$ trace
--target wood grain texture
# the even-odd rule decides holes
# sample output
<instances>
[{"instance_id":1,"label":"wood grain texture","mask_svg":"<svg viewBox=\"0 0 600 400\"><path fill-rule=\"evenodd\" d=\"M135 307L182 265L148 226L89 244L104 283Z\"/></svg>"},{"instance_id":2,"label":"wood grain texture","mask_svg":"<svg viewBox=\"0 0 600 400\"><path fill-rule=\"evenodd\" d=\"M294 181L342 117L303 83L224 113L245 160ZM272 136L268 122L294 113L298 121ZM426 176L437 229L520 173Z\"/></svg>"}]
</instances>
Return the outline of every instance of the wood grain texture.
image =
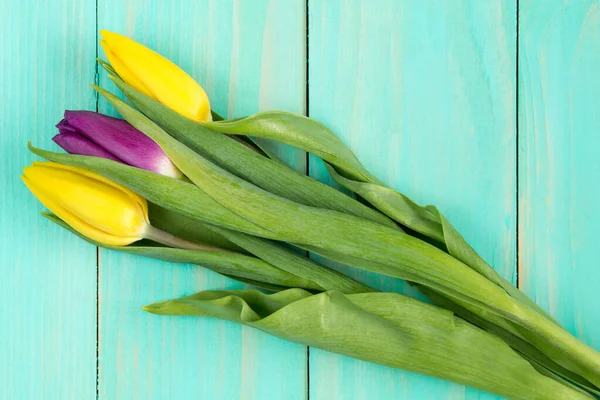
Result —
<instances>
[{"instance_id":1,"label":"wood grain texture","mask_svg":"<svg viewBox=\"0 0 600 400\"><path fill-rule=\"evenodd\" d=\"M189 294L205 289L241 288L240 284L198 267L153 261L102 251L100 267L100 364L99 391L100 399L304 399L306 395L306 347L290 343L232 323L207 319L154 316L143 312L140 307L148 303ZM99 27L128 35L173 60L200 82L207 91L215 110L224 116L239 117L265 109L277 108L303 113L305 103L305 5L303 1L270 0L249 1L125 1L99 0ZM287 149L279 149L279 154L304 172L306 155ZM103 86L114 88L102 74L100 81ZM101 101L101 112L111 110Z\"/></svg>"},{"instance_id":2,"label":"wood grain texture","mask_svg":"<svg viewBox=\"0 0 600 400\"><path fill-rule=\"evenodd\" d=\"M389 184L423 204L436 204L484 257L509 279L515 277L516 205L516 92L516 3L503 1L349 1L309 0L309 115L327 124L353 149L369 170ZM331 399L489 399L495 397L472 389L410 373L390 369L311 349L310 354L310 400ZM311 175L323 179L325 172L320 162L313 158L309 167ZM400 284L360 274L370 283L389 288Z\"/></svg>"},{"instance_id":3,"label":"wood grain texture","mask_svg":"<svg viewBox=\"0 0 600 400\"><path fill-rule=\"evenodd\" d=\"M597 232L600 221L600 214L596 206L600 200L600 192L597 187L600 179L600 119L598 111L598 96L600 89L600 1L574 1L522 1L520 8L519 87L519 153L520 285L536 302L549 311L573 334L596 349L600 349L600 314L597 307L600 297L597 289L600 278Z\"/></svg>"},{"instance_id":4,"label":"wood grain texture","mask_svg":"<svg viewBox=\"0 0 600 400\"><path fill-rule=\"evenodd\" d=\"M0 2L0 277L0 399L87 399L95 397L96 359L96 253L94 248L41 217L39 213L43 208L20 180L21 169L36 159L26 148L28 139L38 146L56 148L50 139L56 132L54 125L61 119L65 108L92 108L95 100L87 85L94 75L94 34L95 8L93 3L76 1L50 2L26 0L8 0Z\"/></svg>"}]
</instances>

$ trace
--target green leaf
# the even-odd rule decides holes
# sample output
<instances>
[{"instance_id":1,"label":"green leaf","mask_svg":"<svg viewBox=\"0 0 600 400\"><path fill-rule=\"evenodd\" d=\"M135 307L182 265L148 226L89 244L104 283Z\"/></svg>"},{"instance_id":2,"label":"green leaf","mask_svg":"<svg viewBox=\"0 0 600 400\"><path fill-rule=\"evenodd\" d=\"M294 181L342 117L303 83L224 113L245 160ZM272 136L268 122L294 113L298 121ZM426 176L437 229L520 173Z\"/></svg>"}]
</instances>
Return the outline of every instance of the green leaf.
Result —
<instances>
[{"instance_id":1,"label":"green leaf","mask_svg":"<svg viewBox=\"0 0 600 400\"><path fill-rule=\"evenodd\" d=\"M233 135L246 135L275 140L288 144L311 153L335 165L353 178L363 181L380 182L366 170L355 156L333 132L319 122L299 114L281 111L266 111L247 117L234 120L207 122L206 126L216 131Z\"/></svg>"},{"instance_id":2,"label":"green leaf","mask_svg":"<svg viewBox=\"0 0 600 400\"><path fill-rule=\"evenodd\" d=\"M520 336L518 332L514 333L514 328L511 326L507 329L491 323L485 319L480 317L464 308L440 294L425 287L417 285L418 289L430 299L435 304L453 312L473 324L493 334L502 339L515 350L526 357L526 359L535 362L537 366L551 373L554 378L558 376L579 385L594 394L600 395L600 389L587 380L560 365L547 356Z\"/></svg>"},{"instance_id":3,"label":"green leaf","mask_svg":"<svg viewBox=\"0 0 600 400\"><path fill-rule=\"evenodd\" d=\"M435 209L419 206L407 197L393 190L377 184L352 180L344 177L337 173L335 169L326 163L327 169L335 181L343 187L359 195L394 220L440 243L444 244L444 234L439 215Z\"/></svg>"},{"instance_id":4,"label":"green leaf","mask_svg":"<svg viewBox=\"0 0 600 400\"><path fill-rule=\"evenodd\" d=\"M334 168L326 164L329 171L335 181L347 189L359 195L388 216L401 224L442 244L447 248L448 253L502 288L513 297L525 304L552 321L557 322L521 291L506 280L484 261L447 220L434 206L420 206L407 197L396 191L378 184L350 180L338 174Z\"/></svg>"},{"instance_id":5,"label":"green leaf","mask_svg":"<svg viewBox=\"0 0 600 400\"><path fill-rule=\"evenodd\" d=\"M250 149L238 142L201 124L184 117L158 102L133 89L118 78L112 77L115 83L138 109L171 135L191 149L228 171L276 195L307 205L335 210L364 218L395 228L396 224L382 214L329 186L308 177L281 163L264 156Z\"/></svg>"},{"instance_id":6,"label":"green leaf","mask_svg":"<svg viewBox=\"0 0 600 400\"><path fill-rule=\"evenodd\" d=\"M248 252L216 232L210 229L210 225L201 222L184 216L152 203L149 203L149 216L151 225L176 236L190 241L204 243L213 246L239 253L249 254ZM243 235L241 232L237 234Z\"/></svg>"},{"instance_id":7,"label":"green leaf","mask_svg":"<svg viewBox=\"0 0 600 400\"><path fill-rule=\"evenodd\" d=\"M358 293L375 291L375 289L363 284L302 255L283 245L273 241L256 237L216 226L205 224L180 216L176 216L176 213L166 210L161 210L164 218L176 221L181 225L185 225L187 229L194 232L203 231L208 231L249 252L255 256L285 271L302 277L316 283L325 290L335 290L345 293Z\"/></svg>"},{"instance_id":8,"label":"green leaf","mask_svg":"<svg viewBox=\"0 0 600 400\"><path fill-rule=\"evenodd\" d=\"M110 64L99 58L96 58L96 59L100 66L104 68L109 74L114 76L118 76L118 75L114 69Z\"/></svg>"},{"instance_id":9,"label":"green leaf","mask_svg":"<svg viewBox=\"0 0 600 400\"><path fill-rule=\"evenodd\" d=\"M456 382L513 399L550 399L559 400L592 399L589 395L568 385L564 385L540 373L499 338L456 317L447 311L398 294L384 293L370 293L346 295L332 291L314 295L299 289L291 289L268 296L256 291L207 291L183 298L144 306L145 311L158 314L206 316L229 320L258 329L284 339L360 359Z\"/></svg>"},{"instance_id":10,"label":"green leaf","mask_svg":"<svg viewBox=\"0 0 600 400\"><path fill-rule=\"evenodd\" d=\"M145 246L136 244L127 246L110 246L92 240L77 232L55 215L47 213L41 213L44 217L66 229L88 242L96 246L115 251L177 263L196 264L232 278L246 282L251 281L253 285L266 288L270 290L297 287L315 291L322 291L322 288L310 281L280 269L258 258L242 254L208 251L180 249L158 246Z\"/></svg>"},{"instance_id":11,"label":"green leaf","mask_svg":"<svg viewBox=\"0 0 600 400\"><path fill-rule=\"evenodd\" d=\"M150 218L153 224L157 219L161 222L158 227L178 236L239 252L247 252L288 273L293 274L315 283L320 290L335 290L345 293L358 293L375 291L375 289L363 284L302 255L279 243L269 240L252 236L239 232L208 224L192 219L155 205L150 204Z\"/></svg>"}]
</instances>

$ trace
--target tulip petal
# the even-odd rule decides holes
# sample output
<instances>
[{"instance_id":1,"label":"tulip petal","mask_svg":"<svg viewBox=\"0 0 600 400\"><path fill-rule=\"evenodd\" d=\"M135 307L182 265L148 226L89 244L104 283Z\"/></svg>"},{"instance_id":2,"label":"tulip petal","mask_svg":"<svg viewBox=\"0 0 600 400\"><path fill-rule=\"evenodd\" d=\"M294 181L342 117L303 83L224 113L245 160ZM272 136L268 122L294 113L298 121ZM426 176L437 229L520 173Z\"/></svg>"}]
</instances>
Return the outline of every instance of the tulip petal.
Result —
<instances>
[{"instance_id":1,"label":"tulip petal","mask_svg":"<svg viewBox=\"0 0 600 400\"><path fill-rule=\"evenodd\" d=\"M112 187L122 192L138 204L146 217L146 220L149 224L148 213L148 206L146 200L138 194L127 188L99 174L88 169L52 162L36 162L31 163L33 167L43 167L66 170L98 182Z\"/></svg>"},{"instance_id":2,"label":"tulip petal","mask_svg":"<svg viewBox=\"0 0 600 400\"><path fill-rule=\"evenodd\" d=\"M74 111L66 110L64 116L64 122L59 123L58 128L66 133L73 131L87 139L111 154L116 160L129 165L159 173L165 175L178 178L182 176L181 172L177 169L160 146L147 136L123 120L89 111Z\"/></svg>"},{"instance_id":3,"label":"tulip petal","mask_svg":"<svg viewBox=\"0 0 600 400\"><path fill-rule=\"evenodd\" d=\"M86 223L82 220L74 215L54 201L35 185L25 176L21 176L22 180L28 188L41 203L69 225L78 232L91 239L104 244L118 246L125 246L142 239L138 237L115 236L102 231Z\"/></svg>"},{"instance_id":4,"label":"tulip petal","mask_svg":"<svg viewBox=\"0 0 600 400\"><path fill-rule=\"evenodd\" d=\"M54 136L52 140L59 145L62 149L71 154L75 154L82 155L100 157L123 163L123 161L113 155L109 152L94 143L83 136L73 132L67 131Z\"/></svg>"},{"instance_id":5,"label":"tulip petal","mask_svg":"<svg viewBox=\"0 0 600 400\"><path fill-rule=\"evenodd\" d=\"M184 71L174 63L157 53L127 37L109 31L101 30L103 48L108 49L107 56L112 66L124 81L170 108L186 117L199 122L211 121L210 104L208 97L202 87ZM139 85L147 89L138 89Z\"/></svg>"},{"instance_id":6,"label":"tulip petal","mask_svg":"<svg viewBox=\"0 0 600 400\"><path fill-rule=\"evenodd\" d=\"M77 133L76 129L75 129L69 125L68 121L66 119L62 119L56 126L58 129L60 133Z\"/></svg>"},{"instance_id":7,"label":"tulip petal","mask_svg":"<svg viewBox=\"0 0 600 400\"><path fill-rule=\"evenodd\" d=\"M85 173L80 173L81 169L71 167L65 168L59 164L51 163L36 163L25 168L23 172L28 184L36 196L49 208L57 213L61 213L70 224L73 220L74 227L81 221L82 225L79 229L85 234L88 225L91 234L98 235L98 230L112 236L123 238L134 238L141 239L148 228L147 205L145 200L129 191L114 183L106 184L105 179L97 180Z\"/></svg>"},{"instance_id":8,"label":"tulip petal","mask_svg":"<svg viewBox=\"0 0 600 400\"><path fill-rule=\"evenodd\" d=\"M109 62L114 69L121 78L122 79L127 82L133 87L150 97L155 98L154 94L152 93L150 89L145 86L119 59L111 50L105 40L99 40L101 45Z\"/></svg>"}]
</instances>

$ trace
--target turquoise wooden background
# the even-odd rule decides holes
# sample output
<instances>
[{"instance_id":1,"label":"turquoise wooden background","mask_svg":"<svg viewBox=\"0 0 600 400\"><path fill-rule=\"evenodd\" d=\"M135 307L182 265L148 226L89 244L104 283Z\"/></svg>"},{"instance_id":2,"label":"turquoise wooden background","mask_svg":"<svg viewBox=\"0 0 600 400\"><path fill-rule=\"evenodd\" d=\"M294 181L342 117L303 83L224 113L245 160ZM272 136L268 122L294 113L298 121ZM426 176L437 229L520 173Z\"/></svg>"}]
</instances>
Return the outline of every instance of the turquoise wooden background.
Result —
<instances>
[{"instance_id":1,"label":"turquoise wooden background","mask_svg":"<svg viewBox=\"0 0 600 400\"><path fill-rule=\"evenodd\" d=\"M197 267L146 260L98 250L39 217L41 208L19 180L20 170L34 159L25 149L29 139L39 146L55 148L50 140L64 108L112 111L98 100L86 84L96 81L111 87L93 62L98 55L97 30L101 28L127 34L176 61L205 87L217 112L233 117L274 108L309 114L327 124L347 142L373 173L418 201L437 204L481 254L506 276L514 281L582 340L600 350L600 315L598 311L600 274L596 229L600 224L600 111L600 2L596 0L308 0L95 0L1 0L0 9L0 399L334 399L494 399L491 395L450 383L366 363L285 342L237 325L206 319L157 317L141 312L141 305L210 288L236 288L242 285ZM328 179L319 160L283 147L278 152L301 171L320 179ZM372 284L390 290L404 290L403 282L346 270Z\"/></svg>"}]
</instances>

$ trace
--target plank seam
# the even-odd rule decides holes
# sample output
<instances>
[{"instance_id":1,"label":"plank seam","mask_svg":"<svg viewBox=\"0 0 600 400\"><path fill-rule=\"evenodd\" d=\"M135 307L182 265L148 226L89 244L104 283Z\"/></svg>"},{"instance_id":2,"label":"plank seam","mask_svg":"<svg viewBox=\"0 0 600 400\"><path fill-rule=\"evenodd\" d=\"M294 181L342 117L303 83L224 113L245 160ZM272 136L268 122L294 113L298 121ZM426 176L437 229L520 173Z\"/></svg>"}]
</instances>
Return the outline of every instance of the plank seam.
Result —
<instances>
[{"instance_id":1,"label":"plank seam","mask_svg":"<svg viewBox=\"0 0 600 400\"><path fill-rule=\"evenodd\" d=\"M519 145L519 44L520 40L519 35L519 16L520 18L519 6L520 0L516 0L516 42L515 61L516 65L515 72L515 131L516 135L515 139L516 165L515 177L516 185L516 196L515 200L516 216L516 221L515 225L516 231L516 245L515 284L518 289L520 285L520 246L520 216L519 191L520 187L519 176L519 160L520 156Z\"/></svg>"},{"instance_id":2,"label":"plank seam","mask_svg":"<svg viewBox=\"0 0 600 400\"><path fill-rule=\"evenodd\" d=\"M99 247L96 247L96 357L95 384L96 400L99 399L99 323L99 286L100 252ZM99 40L98 33L99 27L98 8L98 0L95 0L95 59L94 82L95 85L99 86L99 64L97 60L99 56L99 50L98 46ZM99 93L95 90L95 111L99 113Z\"/></svg>"},{"instance_id":3,"label":"plank seam","mask_svg":"<svg viewBox=\"0 0 600 400\"><path fill-rule=\"evenodd\" d=\"M309 26L309 12L310 0L306 0L305 5L305 27L306 33L305 44L306 42L305 51L305 57L306 61L305 70L305 112L307 117L311 116L309 107L310 106L309 93L309 78L310 74L309 63L309 33L310 29ZM306 382L307 386L306 395L307 400L310 400L310 346L306 346ZM305 165L306 175L310 176L310 153L306 151ZM310 258L310 252L307 252L306 256Z\"/></svg>"}]
</instances>

